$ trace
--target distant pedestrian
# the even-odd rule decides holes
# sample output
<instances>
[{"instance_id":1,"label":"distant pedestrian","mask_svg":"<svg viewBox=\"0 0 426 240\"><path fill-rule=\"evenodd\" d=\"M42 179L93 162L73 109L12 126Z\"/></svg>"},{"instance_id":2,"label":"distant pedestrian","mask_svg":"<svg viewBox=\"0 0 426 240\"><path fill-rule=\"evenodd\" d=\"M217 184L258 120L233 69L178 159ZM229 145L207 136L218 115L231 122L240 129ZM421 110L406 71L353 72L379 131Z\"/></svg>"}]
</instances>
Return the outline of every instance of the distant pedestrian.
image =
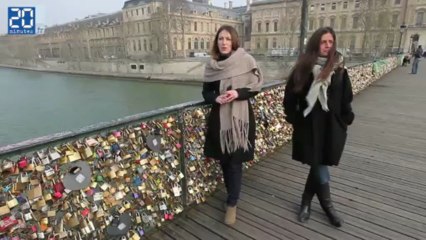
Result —
<instances>
[{"instance_id":1,"label":"distant pedestrian","mask_svg":"<svg viewBox=\"0 0 426 240\"><path fill-rule=\"evenodd\" d=\"M410 73L414 74L417 74L418 66L420 60L423 55L423 50L421 45L420 44L414 54L413 59L412 68L412 72Z\"/></svg>"}]
</instances>

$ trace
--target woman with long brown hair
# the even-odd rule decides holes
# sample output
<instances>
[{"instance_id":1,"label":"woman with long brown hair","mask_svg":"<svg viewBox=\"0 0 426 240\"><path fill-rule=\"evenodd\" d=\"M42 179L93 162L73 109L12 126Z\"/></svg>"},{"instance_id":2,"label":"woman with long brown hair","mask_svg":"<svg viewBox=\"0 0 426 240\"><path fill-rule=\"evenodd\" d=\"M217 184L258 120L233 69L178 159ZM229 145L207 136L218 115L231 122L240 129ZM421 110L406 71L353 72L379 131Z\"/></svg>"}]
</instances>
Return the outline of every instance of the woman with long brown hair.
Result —
<instances>
[{"instance_id":1,"label":"woman with long brown hair","mask_svg":"<svg viewBox=\"0 0 426 240\"><path fill-rule=\"evenodd\" d=\"M353 123L354 117L351 105L353 97L351 84L347 70L345 69L342 55L336 51L336 35L332 28L326 27L319 29L313 33L307 44L305 52L299 58L289 77L285 90L284 103L286 120L293 125L292 148L292 159L311 165L302 196L301 206L298 216L299 222L307 222L310 216L312 198L316 194L321 205L332 225L339 227L343 225L343 220L337 213L331 201L329 183L330 177L328 166L338 165L344 148L347 134L347 126Z\"/></svg>"},{"instance_id":2,"label":"woman with long brown hair","mask_svg":"<svg viewBox=\"0 0 426 240\"><path fill-rule=\"evenodd\" d=\"M255 119L253 110L249 100L257 94L261 89L263 82L262 76L254 58L243 49L239 47L239 38L235 29L231 26L223 25L217 32L214 41L212 51L212 57L207 64L205 69L204 82L202 94L206 102L212 104L211 111L207 121L207 130L204 151L205 156L219 161L222 169L227 192L225 224L233 224L236 220L236 207L241 188L242 168L242 162L253 160L255 143Z\"/></svg>"}]
</instances>

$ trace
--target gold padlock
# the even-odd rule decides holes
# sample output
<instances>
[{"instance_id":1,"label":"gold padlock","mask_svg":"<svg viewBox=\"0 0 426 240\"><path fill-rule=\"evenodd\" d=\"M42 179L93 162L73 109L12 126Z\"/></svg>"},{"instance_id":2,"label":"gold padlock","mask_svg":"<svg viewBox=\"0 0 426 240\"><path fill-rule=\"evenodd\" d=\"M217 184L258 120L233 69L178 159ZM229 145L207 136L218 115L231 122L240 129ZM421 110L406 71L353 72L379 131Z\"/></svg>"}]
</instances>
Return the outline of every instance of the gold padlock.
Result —
<instances>
[{"instance_id":1,"label":"gold padlock","mask_svg":"<svg viewBox=\"0 0 426 240\"><path fill-rule=\"evenodd\" d=\"M131 207L131 203L128 201L123 201L124 206L126 209L130 209Z\"/></svg>"}]
</instances>

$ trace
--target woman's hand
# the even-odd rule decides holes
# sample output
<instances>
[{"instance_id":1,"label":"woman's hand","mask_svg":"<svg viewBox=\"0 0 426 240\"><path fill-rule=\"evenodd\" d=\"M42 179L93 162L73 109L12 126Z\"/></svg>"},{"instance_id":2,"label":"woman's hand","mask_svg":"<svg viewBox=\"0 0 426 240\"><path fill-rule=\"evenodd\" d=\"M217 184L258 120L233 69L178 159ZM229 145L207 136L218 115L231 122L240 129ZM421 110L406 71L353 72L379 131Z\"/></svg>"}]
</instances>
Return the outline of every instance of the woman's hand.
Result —
<instances>
[{"instance_id":1,"label":"woman's hand","mask_svg":"<svg viewBox=\"0 0 426 240\"><path fill-rule=\"evenodd\" d=\"M220 95L214 100L219 104L221 104L221 105L226 103L226 95L224 94Z\"/></svg>"},{"instance_id":2,"label":"woman's hand","mask_svg":"<svg viewBox=\"0 0 426 240\"><path fill-rule=\"evenodd\" d=\"M237 97L238 99L238 92L235 90L230 90L226 91L224 95L225 95L225 99L226 103L228 103L234 101Z\"/></svg>"},{"instance_id":3,"label":"woman's hand","mask_svg":"<svg viewBox=\"0 0 426 240\"><path fill-rule=\"evenodd\" d=\"M227 91L223 94L222 94L216 98L216 102L219 104L223 104L231 102L237 98L238 98L238 92L235 90L230 90L228 91Z\"/></svg>"}]
</instances>

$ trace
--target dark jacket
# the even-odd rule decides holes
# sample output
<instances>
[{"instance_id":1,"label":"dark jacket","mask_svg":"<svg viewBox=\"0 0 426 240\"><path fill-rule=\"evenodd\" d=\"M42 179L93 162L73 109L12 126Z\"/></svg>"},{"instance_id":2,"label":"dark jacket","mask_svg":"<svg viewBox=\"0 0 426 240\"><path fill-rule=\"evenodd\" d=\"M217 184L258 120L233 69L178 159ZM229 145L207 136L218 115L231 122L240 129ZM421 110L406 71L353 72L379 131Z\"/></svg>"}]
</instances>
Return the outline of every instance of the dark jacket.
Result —
<instances>
[{"instance_id":1,"label":"dark jacket","mask_svg":"<svg viewBox=\"0 0 426 240\"><path fill-rule=\"evenodd\" d=\"M292 155L295 160L311 165L317 160L319 164L330 165L338 165L342 154L346 139L347 133L347 126L353 122L354 116L351 105L353 96L351 83L346 69L341 68L336 69L327 92L328 96L328 107L330 111L326 112L322 110L318 101L310 114L305 118L302 111L307 107L307 103L305 99L313 79L313 73L310 78L305 87L298 93L294 92L294 81L291 75L285 89L284 104L286 120L293 125L294 130L292 138L293 144L293 150Z\"/></svg>"},{"instance_id":2,"label":"dark jacket","mask_svg":"<svg viewBox=\"0 0 426 240\"><path fill-rule=\"evenodd\" d=\"M259 92L250 92L248 88L235 89L238 93L238 98L233 101L248 101L249 107L249 134L248 138L250 143L249 150L245 152L243 149L239 149L235 152L231 153L222 153L220 143L220 117L219 113L220 109L220 104L216 103L216 99L219 95L220 80L214 82L204 83L202 94L206 103L212 104L210 113L207 117L207 130L205 139L204 152L205 156L219 160L235 159L236 160L246 162L254 159L254 151L256 131L256 125L254 113L249 99L252 98Z\"/></svg>"}]
</instances>

